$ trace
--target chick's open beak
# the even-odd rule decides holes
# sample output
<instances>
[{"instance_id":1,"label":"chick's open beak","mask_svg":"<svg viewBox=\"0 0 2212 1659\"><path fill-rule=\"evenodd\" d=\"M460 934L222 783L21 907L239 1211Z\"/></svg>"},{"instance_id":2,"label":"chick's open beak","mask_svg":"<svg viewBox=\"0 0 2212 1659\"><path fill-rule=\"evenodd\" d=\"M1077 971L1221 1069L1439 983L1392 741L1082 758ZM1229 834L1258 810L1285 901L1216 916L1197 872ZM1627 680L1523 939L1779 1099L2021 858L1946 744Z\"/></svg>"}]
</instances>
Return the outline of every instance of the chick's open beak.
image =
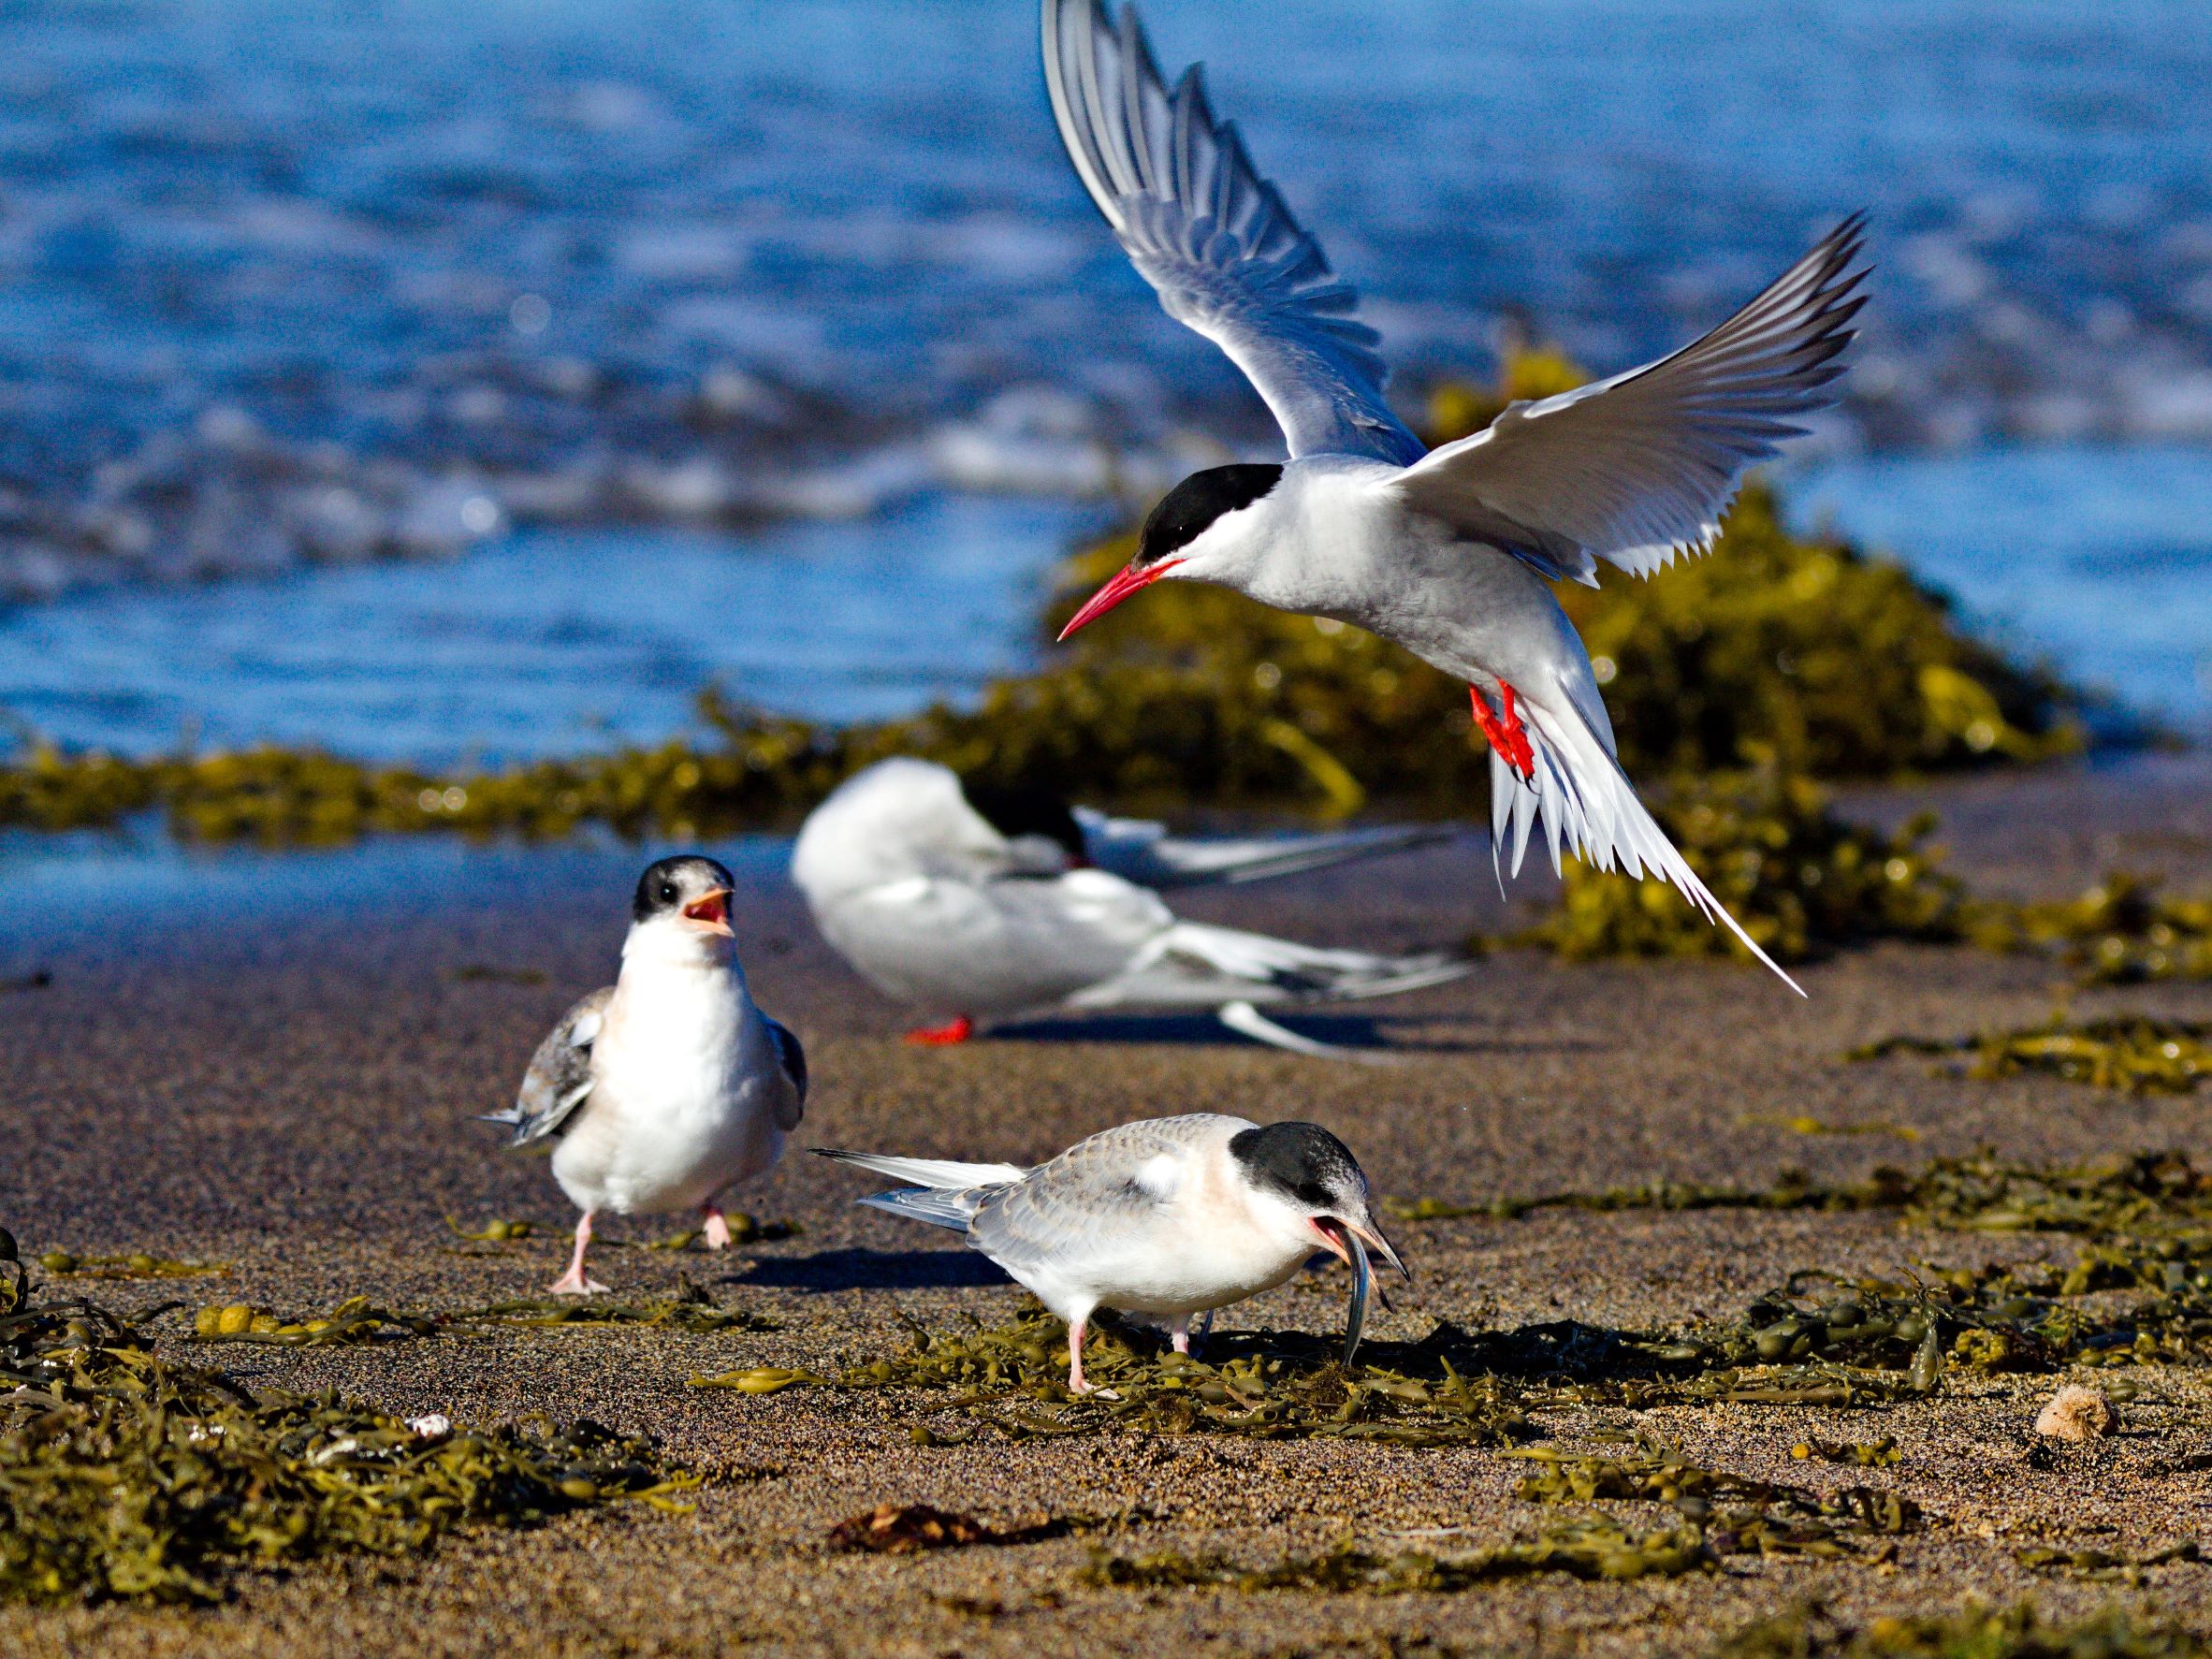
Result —
<instances>
[{"instance_id":1,"label":"chick's open beak","mask_svg":"<svg viewBox=\"0 0 2212 1659\"><path fill-rule=\"evenodd\" d=\"M730 889L715 889L684 907L682 913L685 919L706 931L726 937L734 937L728 919L728 901L731 895Z\"/></svg>"},{"instance_id":2,"label":"chick's open beak","mask_svg":"<svg viewBox=\"0 0 2212 1659\"><path fill-rule=\"evenodd\" d=\"M1129 596L1160 578L1185 560L1178 559L1165 559L1141 569L1133 564L1124 568L1100 588L1074 615L1056 637L1063 642L1078 630L1117 605Z\"/></svg>"},{"instance_id":3,"label":"chick's open beak","mask_svg":"<svg viewBox=\"0 0 2212 1659\"><path fill-rule=\"evenodd\" d=\"M1336 1216L1322 1216L1315 1220L1313 1226L1328 1249L1348 1266L1353 1264L1346 1235L1353 1235L1398 1272L1410 1283L1411 1273L1390 1243L1372 1223L1354 1222Z\"/></svg>"}]
</instances>

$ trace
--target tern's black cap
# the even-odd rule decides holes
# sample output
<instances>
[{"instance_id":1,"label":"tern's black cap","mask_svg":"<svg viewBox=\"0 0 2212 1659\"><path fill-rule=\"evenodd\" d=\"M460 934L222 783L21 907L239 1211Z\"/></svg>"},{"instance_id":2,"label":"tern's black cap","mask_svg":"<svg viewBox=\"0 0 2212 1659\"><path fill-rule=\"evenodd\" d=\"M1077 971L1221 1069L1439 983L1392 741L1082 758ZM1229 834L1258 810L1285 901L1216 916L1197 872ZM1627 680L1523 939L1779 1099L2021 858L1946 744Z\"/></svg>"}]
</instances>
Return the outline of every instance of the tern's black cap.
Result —
<instances>
[{"instance_id":1,"label":"tern's black cap","mask_svg":"<svg viewBox=\"0 0 2212 1659\"><path fill-rule=\"evenodd\" d=\"M1346 1145L1318 1125L1302 1122L1284 1122L1241 1131L1230 1139L1228 1147L1255 1186L1276 1190L1317 1211L1332 1210L1349 1195L1365 1196L1366 1179Z\"/></svg>"},{"instance_id":2,"label":"tern's black cap","mask_svg":"<svg viewBox=\"0 0 2212 1659\"><path fill-rule=\"evenodd\" d=\"M682 909L712 891L734 889L735 878L720 863L700 854L667 857L649 866L639 879L633 904L633 921L643 922L655 915Z\"/></svg>"},{"instance_id":3,"label":"tern's black cap","mask_svg":"<svg viewBox=\"0 0 2212 1659\"><path fill-rule=\"evenodd\" d=\"M1155 507L1142 527L1138 553L1131 563L1140 569L1168 556L1195 540L1224 514L1248 505L1271 493L1284 471L1279 464L1239 463L1203 470L1186 477Z\"/></svg>"},{"instance_id":4,"label":"tern's black cap","mask_svg":"<svg viewBox=\"0 0 2212 1659\"><path fill-rule=\"evenodd\" d=\"M1078 863L1087 862L1087 851L1080 825L1067 801L1048 792L1025 788L1002 788L963 780L963 793L975 811L1011 841L1029 835L1046 837L1060 845Z\"/></svg>"}]
</instances>

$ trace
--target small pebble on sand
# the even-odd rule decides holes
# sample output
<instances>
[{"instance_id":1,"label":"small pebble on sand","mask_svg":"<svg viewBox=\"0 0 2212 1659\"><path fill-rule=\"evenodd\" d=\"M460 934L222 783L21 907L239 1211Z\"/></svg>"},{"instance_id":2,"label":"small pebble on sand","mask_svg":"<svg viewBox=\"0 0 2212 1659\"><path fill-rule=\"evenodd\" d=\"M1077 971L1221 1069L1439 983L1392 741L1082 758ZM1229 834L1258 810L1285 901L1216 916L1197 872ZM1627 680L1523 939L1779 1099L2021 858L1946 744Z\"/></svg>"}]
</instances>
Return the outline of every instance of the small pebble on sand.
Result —
<instances>
[{"instance_id":1,"label":"small pebble on sand","mask_svg":"<svg viewBox=\"0 0 2212 1659\"><path fill-rule=\"evenodd\" d=\"M2075 1384L2060 1388L2044 1406L2034 1424L2037 1434L2074 1442L2086 1442L2110 1434L2117 1421L2117 1413L2109 1399L2101 1391Z\"/></svg>"}]
</instances>

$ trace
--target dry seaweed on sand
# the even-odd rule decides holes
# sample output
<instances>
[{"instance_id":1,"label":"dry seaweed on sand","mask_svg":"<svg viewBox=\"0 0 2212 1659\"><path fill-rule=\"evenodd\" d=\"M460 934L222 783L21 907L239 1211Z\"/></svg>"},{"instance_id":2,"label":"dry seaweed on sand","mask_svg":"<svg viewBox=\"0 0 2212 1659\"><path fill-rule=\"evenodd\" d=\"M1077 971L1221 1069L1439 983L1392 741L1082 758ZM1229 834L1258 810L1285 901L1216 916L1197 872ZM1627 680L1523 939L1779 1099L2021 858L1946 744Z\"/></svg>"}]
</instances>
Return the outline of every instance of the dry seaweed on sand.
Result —
<instances>
[{"instance_id":1,"label":"dry seaweed on sand","mask_svg":"<svg viewBox=\"0 0 2212 1659\"><path fill-rule=\"evenodd\" d=\"M2179 898L2161 895L2159 879L2115 871L2074 899L2052 902L2009 903L1981 900L1969 907L1968 933L1973 943L1995 952L2049 952L2078 971L2084 982L2103 984L2212 979L2212 896Z\"/></svg>"},{"instance_id":2,"label":"dry seaweed on sand","mask_svg":"<svg viewBox=\"0 0 2212 1659\"><path fill-rule=\"evenodd\" d=\"M326 1315L287 1319L270 1310L247 1303L203 1306L196 1311L191 1341L202 1344L257 1344L290 1346L319 1346L401 1340L434 1334L440 1326L434 1317L418 1314L394 1312L359 1296L342 1302Z\"/></svg>"},{"instance_id":3,"label":"dry seaweed on sand","mask_svg":"<svg viewBox=\"0 0 2212 1659\"><path fill-rule=\"evenodd\" d=\"M1839 818L1826 791L1808 779L1762 766L1747 771L1679 777L1649 799L1654 816L1715 897L1777 961L1797 962L1835 948L1884 939L1948 943L1961 937L1965 888L1940 867L1941 851L1928 843L1936 820L1924 814L1894 835ZM1743 955L1741 946L1663 883L1629 881L1575 860L1564 864L1562 903L1544 921L1507 942L1538 944L1569 961L1616 957Z\"/></svg>"},{"instance_id":4,"label":"dry seaweed on sand","mask_svg":"<svg viewBox=\"0 0 2212 1659\"><path fill-rule=\"evenodd\" d=\"M109 1280L172 1279L226 1275L228 1263L188 1261L141 1251L107 1254L80 1253L58 1248L48 1250L37 1258L37 1265L48 1274Z\"/></svg>"},{"instance_id":5,"label":"dry seaweed on sand","mask_svg":"<svg viewBox=\"0 0 2212 1659\"><path fill-rule=\"evenodd\" d=\"M1510 1578L1554 1572L1589 1579L1629 1579L1711 1571L1717 1564L1697 1526L1681 1521L1638 1530L1604 1515L1581 1515L1548 1521L1526 1539L1451 1556L1410 1549L1385 1553L1346 1544L1314 1556L1290 1556L1265 1566L1243 1567L1222 1554L1160 1550L1128 1556L1099 1550L1078 1576L1084 1585L1108 1589L1221 1588L1242 1592L1286 1591L1374 1594L1455 1594Z\"/></svg>"},{"instance_id":6,"label":"dry seaweed on sand","mask_svg":"<svg viewBox=\"0 0 2212 1659\"><path fill-rule=\"evenodd\" d=\"M1649 1430L1638 1433L1635 1451L1622 1455L1576 1454L1548 1446L1507 1451L1504 1455L1537 1465L1519 1482L1517 1496L1536 1503L1585 1505L1601 1501L1644 1501L1668 1505L1700 1531L1705 1549L1712 1554L1791 1554L1840 1558L1858 1555L1857 1535L1894 1537L1919 1527L1918 1506L1897 1492L1865 1486L1851 1486L1828 1494L1706 1467L1691 1461L1680 1448Z\"/></svg>"},{"instance_id":7,"label":"dry seaweed on sand","mask_svg":"<svg viewBox=\"0 0 2212 1659\"><path fill-rule=\"evenodd\" d=\"M2186 1151L2152 1151L2077 1166L2030 1167L2003 1161L1990 1153L1935 1158L1914 1172L1882 1164L1860 1180L1817 1184L1801 1170L1783 1170L1768 1187L1752 1187L1658 1181L1638 1186L1468 1202L1387 1201L1386 1207L1401 1220L1422 1222L1474 1216L1508 1220L1548 1208L1593 1211L1748 1209L1852 1212L1895 1210L1906 1224L1949 1230L2100 1232L2212 1226L2212 1175L2197 1169Z\"/></svg>"},{"instance_id":8,"label":"dry seaweed on sand","mask_svg":"<svg viewBox=\"0 0 2212 1659\"><path fill-rule=\"evenodd\" d=\"M775 1322L745 1310L720 1307L701 1287L687 1283L676 1296L632 1302L604 1298L531 1297L456 1310L435 1311L387 1308L360 1296L349 1299L326 1313L288 1317L248 1303L201 1307L196 1314L192 1340L202 1343L255 1343L304 1346L464 1334L488 1328L551 1329L628 1326L680 1330L693 1334L775 1330Z\"/></svg>"},{"instance_id":9,"label":"dry seaweed on sand","mask_svg":"<svg viewBox=\"0 0 2212 1659\"><path fill-rule=\"evenodd\" d=\"M1751 1625L1719 1643L1710 1659L2206 1659L2212 1646L2167 1620L2129 1607L2113 1606L2082 1619L2047 1618L2031 1602L2001 1608L1973 1605L1943 1614L1920 1611L1875 1616L1861 1623L1847 1622L1816 1603Z\"/></svg>"},{"instance_id":10,"label":"dry seaweed on sand","mask_svg":"<svg viewBox=\"0 0 2212 1659\"><path fill-rule=\"evenodd\" d=\"M309 1396L249 1388L223 1374L170 1361L138 1324L89 1300L36 1295L10 1246L0 1269L0 1597L51 1601L128 1597L173 1601L218 1600L230 1571L336 1552L418 1554L456 1529L524 1526L579 1508L632 1497L667 1507L692 1479L664 1465L651 1444L585 1422L476 1430L422 1419L411 1424L330 1392Z\"/></svg>"},{"instance_id":11,"label":"dry seaweed on sand","mask_svg":"<svg viewBox=\"0 0 2212 1659\"><path fill-rule=\"evenodd\" d=\"M2040 1025L1955 1039L1890 1037L1851 1051L1846 1057L1858 1062L1902 1054L1934 1055L1972 1079L1992 1080L2024 1074L2050 1074L2078 1084L2138 1094L2187 1094L2212 1076L2212 1024L2121 1015L2072 1023L2060 1015Z\"/></svg>"}]
</instances>

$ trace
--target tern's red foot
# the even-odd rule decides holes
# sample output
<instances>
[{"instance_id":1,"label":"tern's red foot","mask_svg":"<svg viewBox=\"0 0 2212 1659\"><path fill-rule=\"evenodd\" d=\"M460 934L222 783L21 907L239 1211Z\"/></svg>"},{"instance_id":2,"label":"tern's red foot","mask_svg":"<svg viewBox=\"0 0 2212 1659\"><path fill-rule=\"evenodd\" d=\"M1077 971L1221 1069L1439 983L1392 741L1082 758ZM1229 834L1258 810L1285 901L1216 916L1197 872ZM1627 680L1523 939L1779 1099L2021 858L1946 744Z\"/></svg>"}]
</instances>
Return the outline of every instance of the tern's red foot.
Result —
<instances>
[{"instance_id":1,"label":"tern's red foot","mask_svg":"<svg viewBox=\"0 0 2212 1659\"><path fill-rule=\"evenodd\" d=\"M732 1237L726 1219L719 1208L712 1205L702 1206L704 1220L703 1233L706 1249L719 1252L731 1246Z\"/></svg>"},{"instance_id":2,"label":"tern's red foot","mask_svg":"<svg viewBox=\"0 0 2212 1659\"><path fill-rule=\"evenodd\" d=\"M1501 681L1503 715L1493 712L1478 689L1469 688L1475 721L1494 751L1525 780L1534 780L1534 752L1517 709L1517 695L1513 687Z\"/></svg>"},{"instance_id":3,"label":"tern's red foot","mask_svg":"<svg viewBox=\"0 0 2212 1659\"><path fill-rule=\"evenodd\" d=\"M973 1026L969 1018L962 1015L940 1026L917 1028L907 1032L903 1040L910 1044L930 1046L948 1046L965 1042L973 1035Z\"/></svg>"}]
</instances>

